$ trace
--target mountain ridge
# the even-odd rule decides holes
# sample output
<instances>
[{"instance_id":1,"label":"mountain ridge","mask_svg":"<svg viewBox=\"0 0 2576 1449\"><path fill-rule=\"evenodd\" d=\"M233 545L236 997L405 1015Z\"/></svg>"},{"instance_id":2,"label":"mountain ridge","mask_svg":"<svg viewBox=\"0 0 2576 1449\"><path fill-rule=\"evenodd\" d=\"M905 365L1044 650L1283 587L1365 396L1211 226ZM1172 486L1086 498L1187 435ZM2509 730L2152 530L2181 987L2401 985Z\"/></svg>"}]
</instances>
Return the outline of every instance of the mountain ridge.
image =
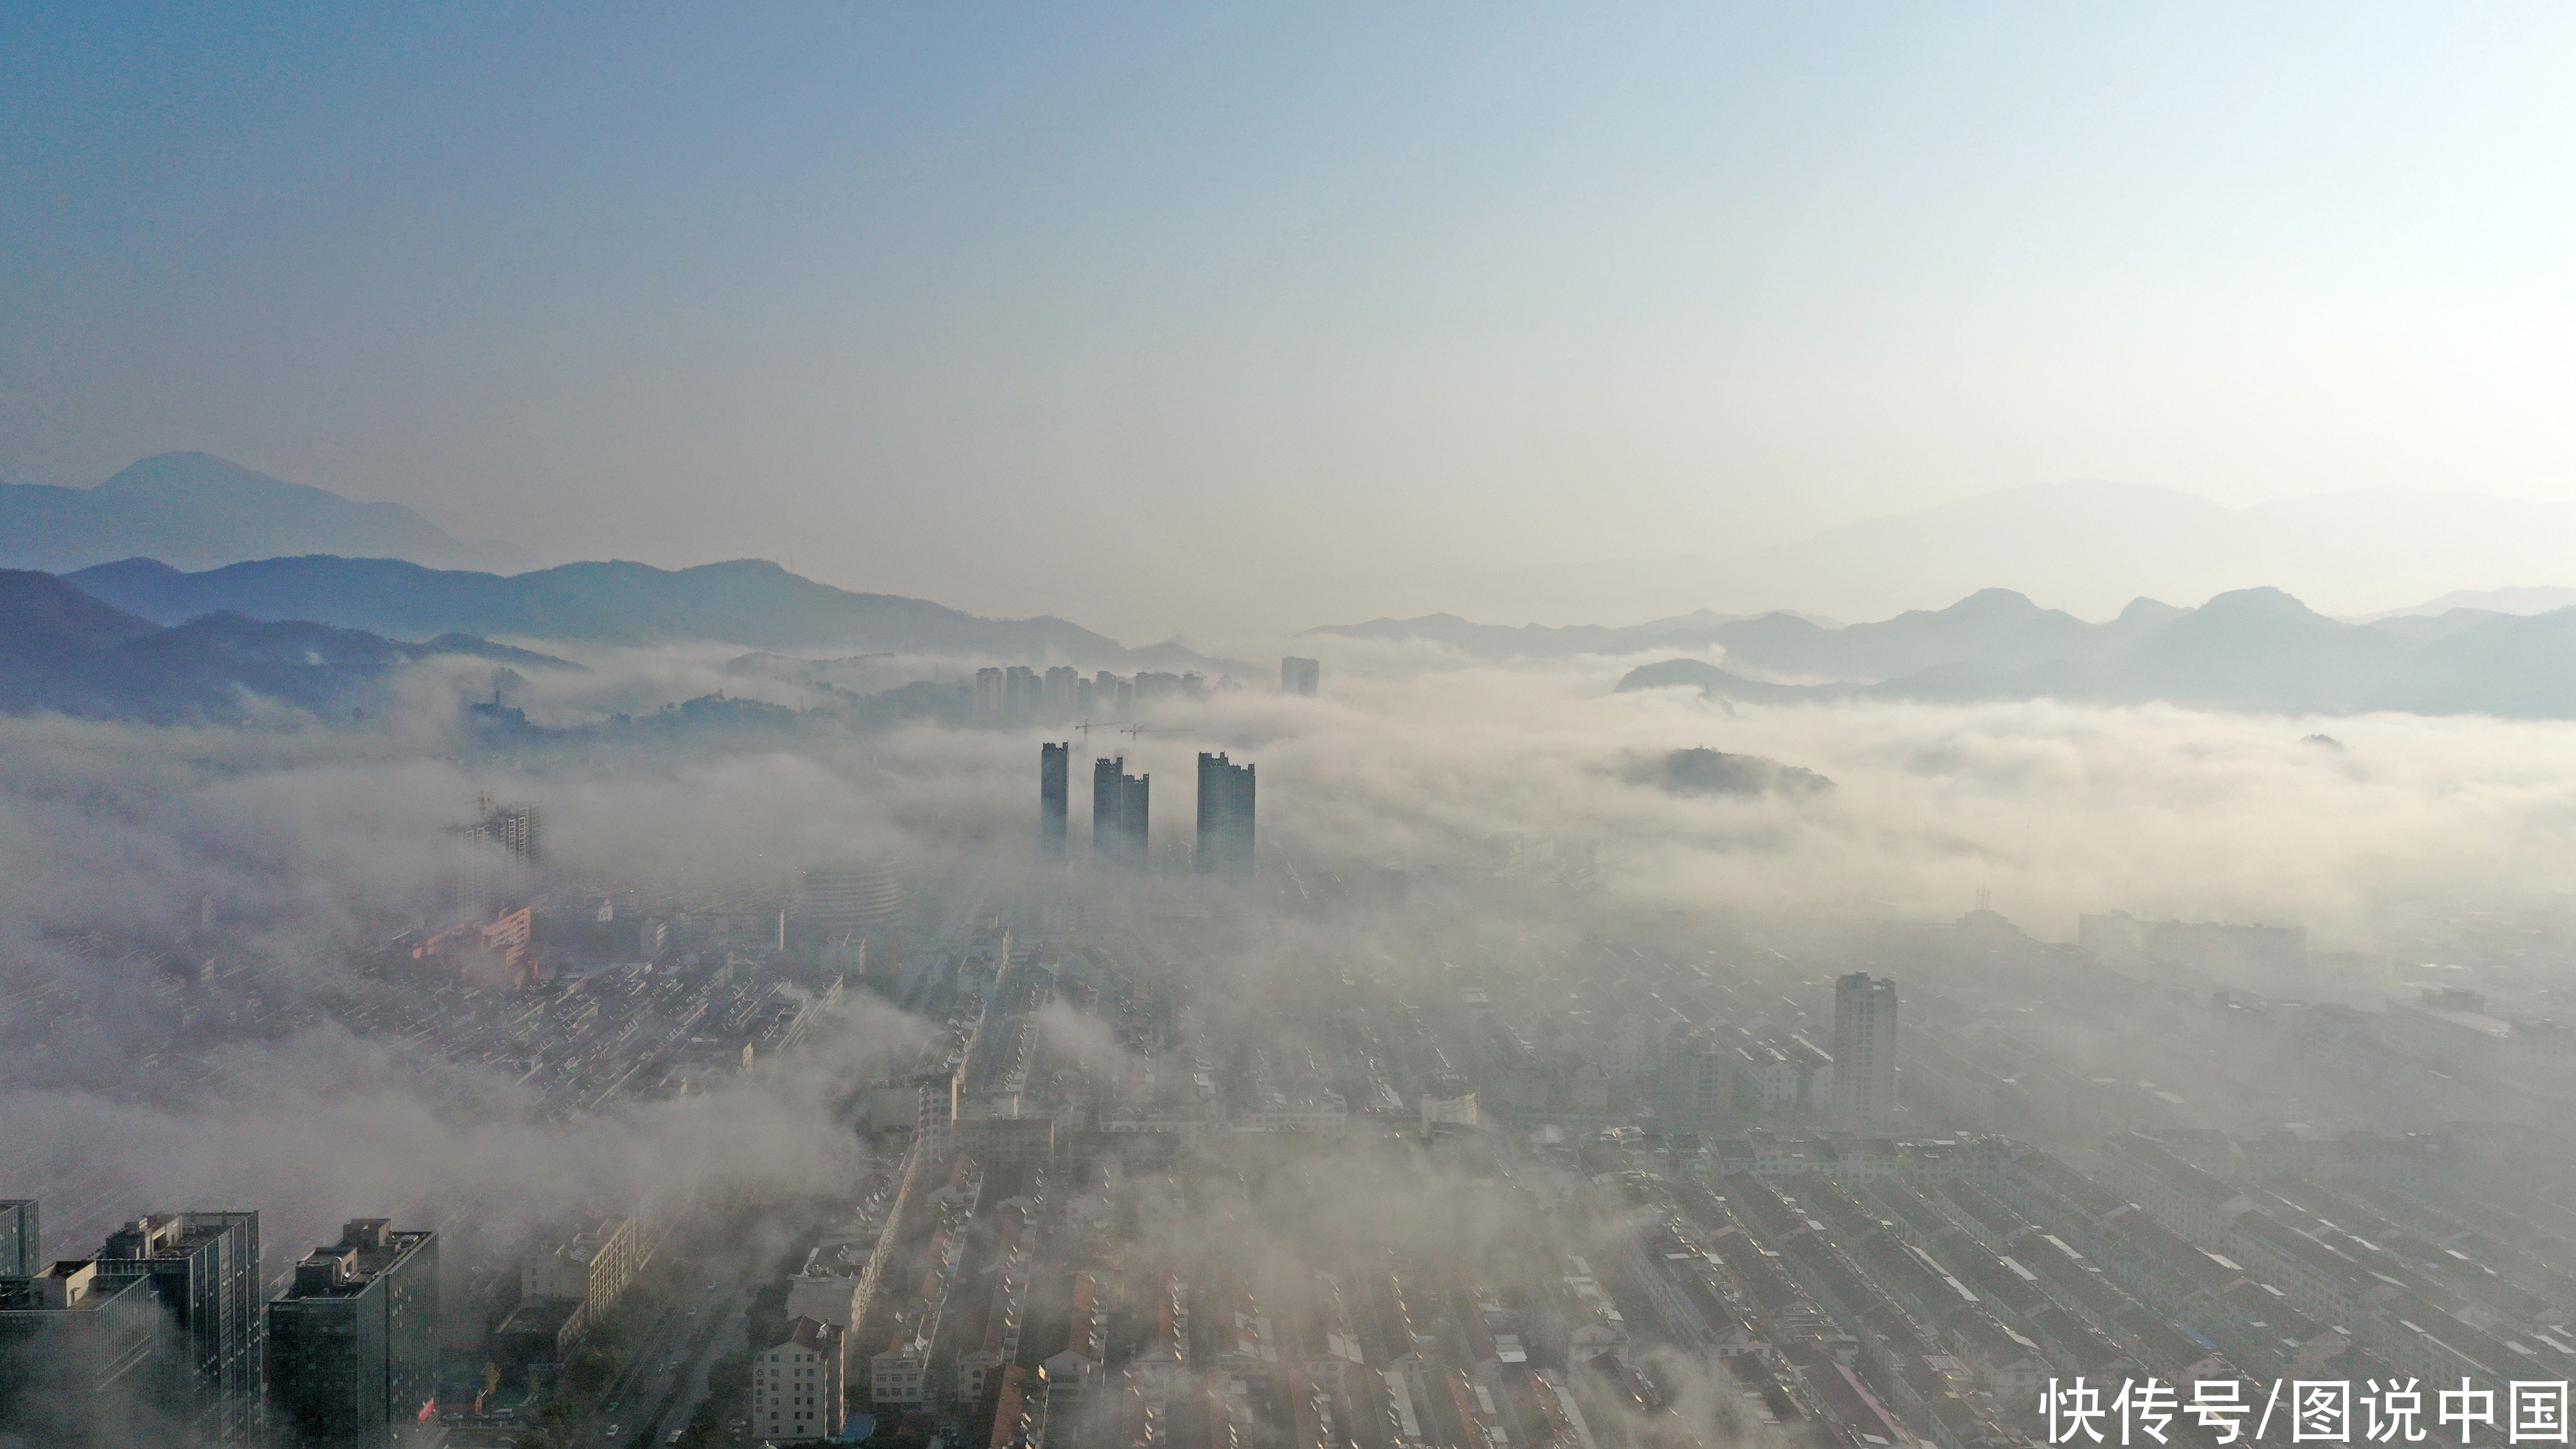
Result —
<instances>
[{"instance_id":1,"label":"mountain ridge","mask_svg":"<svg viewBox=\"0 0 2576 1449\"><path fill-rule=\"evenodd\" d=\"M1607 613L1650 618L1694 607L1741 615L1782 608L1851 618L1882 618L1995 585L2030 594L2088 618L2104 617L2134 596L2198 598L2247 587L2278 586L2332 614L2373 615L2408 597L2434 600L2501 579L2565 580L2576 552L2576 505L2484 494L2395 489L2330 490L2236 507L2172 487L2078 479L2027 484L1863 518L1760 547L1487 570L1446 581L1437 602L1469 614L1575 619Z\"/></svg>"},{"instance_id":2,"label":"mountain ridge","mask_svg":"<svg viewBox=\"0 0 2576 1449\"><path fill-rule=\"evenodd\" d=\"M116 559L148 554L192 569L292 553L341 552L403 558L438 566L506 564L518 558L515 549L462 542L401 503L356 501L324 488L279 479L206 452L184 451L149 455L88 489L0 483L0 565L59 574Z\"/></svg>"},{"instance_id":3,"label":"mountain ridge","mask_svg":"<svg viewBox=\"0 0 2576 1449\"><path fill-rule=\"evenodd\" d=\"M2219 593L2195 610L2170 610L2143 599L2110 623L2055 627L2044 637L2060 646L2012 658L2012 647L2043 636L1957 628L1935 635L1921 621L1973 622L1976 614L2029 620L2038 607L2011 591L1989 590L1944 610L1899 617L1915 620L1909 670L1871 678L1830 677L1810 684L1759 679L1742 672L1731 649L1724 665L1693 658L1673 658L1632 669L1615 692L1690 686L1708 697L1769 704L1869 699L1963 702L2041 698L2115 704L2161 703L2259 712L2348 714L2384 709L2423 714L2484 714L2520 718L2576 718L2576 607L2528 617L2458 609L2437 629L2415 628L2413 619L2354 624L2318 613L2284 590L2264 587ZM1896 652L1865 647L1822 647L1804 663L1899 662ZM1875 643L1894 639L1882 626Z\"/></svg>"},{"instance_id":4,"label":"mountain ridge","mask_svg":"<svg viewBox=\"0 0 2576 1449\"><path fill-rule=\"evenodd\" d=\"M419 644L305 621L259 621L237 613L215 612L169 628L94 598L57 576L36 571L0 570L0 711L52 711L77 717L130 719L156 723L239 718L247 712L243 697L256 696L315 712L349 707L396 667L443 655L460 655L518 667L577 669L565 661L455 633Z\"/></svg>"},{"instance_id":5,"label":"mountain ridge","mask_svg":"<svg viewBox=\"0 0 2576 1449\"><path fill-rule=\"evenodd\" d=\"M153 559L133 558L74 571L69 582L109 603L164 624L226 610L261 619L300 619L412 639L444 633L622 645L702 641L773 650L833 648L974 652L1013 657L1059 657L1077 664L1250 670L1250 666L1200 655L1173 642L1133 648L1052 615L1019 620L988 619L922 599L847 591L798 576L768 560L733 560L673 570L620 560L571 563L514 575L428 568L402 560L312 555L254 560L191 573Z\"/></svg>"}]
</instances>

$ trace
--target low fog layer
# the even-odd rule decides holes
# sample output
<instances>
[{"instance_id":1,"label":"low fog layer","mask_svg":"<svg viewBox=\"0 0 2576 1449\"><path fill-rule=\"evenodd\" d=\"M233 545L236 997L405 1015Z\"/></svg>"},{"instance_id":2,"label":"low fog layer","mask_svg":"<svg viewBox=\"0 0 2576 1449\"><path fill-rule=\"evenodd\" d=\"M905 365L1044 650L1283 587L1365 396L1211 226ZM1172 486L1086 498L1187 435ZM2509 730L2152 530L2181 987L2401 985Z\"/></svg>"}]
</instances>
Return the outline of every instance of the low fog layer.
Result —
<instances>
[{"instance_id":1,"label":"low fog layer","mask_svg":"<svg viewBox=\"0 0 2576 1449\"><path fill-rule=\"evenodd\" d=\"M1315 1049L1283 1021L1332 1019L1331 988L1411 993L1470 963L1489 980L1544 970L1599 920L1753 922L1775 943L1869 919L1950 921L1984 899L2042 940L2070 940L2079 912L2303 925L2315 947L2383 961L2333 978L2363 1001L2431 921L2484 911L2529 927L2563 924L2576 834L2563 724L2386 715L2317 719L2035 702L1957 706L1858 701L1766 707L1612 688L1634 658L1587 657L1521 669L1469 664L1423 646L1352 644L1330 658L1319 698L1237 687L1160 700L1124 729L893 722L857 705L913 681L951 694L980 661L898 656L827 664L688 649L586 651L585 670L504 674L458 659L414 666L357 722L326 724L280 709L243 724L155 728L34 716L0 720L0 1123L15 1193L43 1196L56 1247L145 1208L257 1206L274 1252L328 1239L344 1216L468 1224L484 1252L593 1206L704 1183L756 1198L848 1191L867 1163L849 1105L911 1057L927 1024L858 989L806 1045L692 1094L563 1114L508 1075L364 1029L367 952L417 924L478 795L542 808L549 871L566 892L673 889L790 898L808 864L885 857L918 883L1024 880L1033 844L1040 742L1070 740L1079 819L1097 755L1153 775L1156 850L1172 866L1191 835L1195 755L1213 749L1258 766L1265 891L1396 871L1410 887L1402 913L1304 917L1262 904L1178 969L1198 993L1183 1039L1226 1071ZM1345 1223L1272 1183L1231 1209L1223 1171L1176 1208L1214 1272L1299 1286L1340 1260ZM1377 1187L1328 1197L1371 1221L1408 1202L1433 1242L1534 1242L1529 1201L1480 1197L1444 1167L1255 1157L1241 1171ZM1106 1082L1152 1077L1093 1015L1052 1008L1038 1020L1054 1058ZM659 727L667 704L721 692L745 713ZM961 921L988 911L981 886L957 888ZM492 689L526 724L493 728ZM1076 872L1071 898L1117 889ZM1559 1225L1595 1209L1548 1205Z\"/></svg>"},{"instance_id":2,"label":"low fog layer","mask_svg":"<svg viewBox=\"0 0 2576 1449\"><path fill-rule=\"evenodd\" d=\"M1624 661L1586 661L1544 670L1412 667L1423 657L1389 649L1339 659L1323 699L1242 690L1155 705L1150 733L912 726L858 731L817 712L751 739L606 733L501 750L477 742L455 709L459 694L488 687L473 668L422 669L405 681L401 705L356 728L282 719L268 727L140 728L32 717L0 722L0 903L22 930L73 931L184 926L209 898L224 920L324 941L406 901L478 791L544 805L553 859L585 880L684 879L777 885L814 861L893 850L937 862L986 843L1018 843L1033 827L1037 743L1070 737L1083 774L1091 754L1117 753L1158 778L1155 831L1167 843L1187 836L1194 754L1216 748L1260 764L1265 834L1337 862L1430 870L1512 841L1596 850L1606 892L1666 908L1758 908L1873 903L1905 916L1953 916L1981 888L2038 936L2065 940L2079 911L2301 922L2328 938L2364 939L2423 909L2557 911L2576 852L2576 791L2563 776L2564 724L2382 715L2327 720L2032 702L1968 706L1862 703L1771 708L1700 701L1674 692L1610 695ZM533 720L570 728L720 689L793 707L830 703L798 684L747 676L717 652L637 651L585 655L591 674L511 680L509 698ZM1634 758L1693 746L1755 756L1829 777L1831 792L1683 797L1636 776ZM868 662L878 680L971 672L971 663Z\"/></svg>"}]
</instances>

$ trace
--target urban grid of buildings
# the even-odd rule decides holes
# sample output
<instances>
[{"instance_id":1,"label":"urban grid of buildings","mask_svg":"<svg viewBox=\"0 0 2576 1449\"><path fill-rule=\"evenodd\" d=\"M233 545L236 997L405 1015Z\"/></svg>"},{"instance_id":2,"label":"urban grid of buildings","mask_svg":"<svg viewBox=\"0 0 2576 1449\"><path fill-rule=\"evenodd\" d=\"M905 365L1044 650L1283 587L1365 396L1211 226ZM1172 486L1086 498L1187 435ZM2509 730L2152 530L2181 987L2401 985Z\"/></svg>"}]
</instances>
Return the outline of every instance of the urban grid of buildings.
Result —
<instances>
[{"instance_id":1,"label":"urban grid of buildings","mask_svg":"<svg viewBox=\"0 0 2576 1449\"><path fill-rule=\"evenodd\" d=\"M517 1082L559 1119L698 1094L834 1046L843 1004L868 994L926 1026L922 1047L834 1104L870 1166L826 1200L748 1201L721 1182L680 1182L498 1240L473 1206L435 1222L359 1217L301 1256L265 1258L259 1203L133 1204L99 1224L85 1183L29 1184L0 1206L0 1432L37 1445L435 1446L965 1442L996 1449L1676 1449L1768 1435L1822 1449L2003 1449L2040 1442L2050 1381L2225 1385L2256 1406L2276 1380L2495 1386L2576 1378L2576 1200L2568 1139L2576 1061L2527 940L2473 920L2405 955L2467 964L2354 1005L2365 963L2313 953L2295 928L2084 917L2073 945L2036 941L1982 903L1955 922L1708 916L1626 908L1596 892L1594 854L1570 842L1499 840L1437 871L1400 872L1255 831L1254 765L1200 753L1192 850L1155 868L1146 776L1095 758L1089 848L1075 850L1072 743L1040 747L1036 833L953 867L878 858L819 862L772 890L645 888L554 877L527 824L456 837L486 854L435 885L449 915L394 929L362 964L371 991L332 1008L342 1023ZM137 968L202 1031L270 1031L259 959L208 938L183 972ZM781 1224L785 1257L716 1270L709 1246L749 1220ZM2427 1415L2429 1443L2497 1442ZM2215 1447L2219 1431L2184 1416L2168 1437Z\"/></svg>"}]
</instances>

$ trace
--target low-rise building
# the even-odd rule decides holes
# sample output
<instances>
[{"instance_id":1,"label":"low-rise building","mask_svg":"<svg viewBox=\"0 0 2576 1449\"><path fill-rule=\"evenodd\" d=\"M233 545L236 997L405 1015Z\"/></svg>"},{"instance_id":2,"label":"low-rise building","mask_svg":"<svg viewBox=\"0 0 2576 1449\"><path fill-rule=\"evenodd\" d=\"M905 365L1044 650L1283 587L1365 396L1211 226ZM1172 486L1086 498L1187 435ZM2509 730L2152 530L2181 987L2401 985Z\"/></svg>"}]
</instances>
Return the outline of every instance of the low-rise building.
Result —
<instances>
[{"instance_id":1,"label":"low-rise building","mask_svg":"<svg viewBox=\"0 0 2576 1449\"><path fill-rule=\"evenodd\" d=\"M846 1425L843 1329L801 1315L787 1322L784 1338L754 1354L752 1366L752 1430L759 1438L779 1443L838 1438Z\"/></svg>"},{"instance_id":2,"label":"low-rise building","mask_svg":"<svg viewBox=\"0 0 2576 1449\"><path fill-rule=\"evenodd\" d=\"M577 1220L567 1230L524 1255L521 1264L522 1301L550 1299L573 1301L577 1305L562 1330L569 1341L581 1337L616 1305L649 1262L656 1245L650 1213L594 1215Z\"/></svg>"}]
</instances>

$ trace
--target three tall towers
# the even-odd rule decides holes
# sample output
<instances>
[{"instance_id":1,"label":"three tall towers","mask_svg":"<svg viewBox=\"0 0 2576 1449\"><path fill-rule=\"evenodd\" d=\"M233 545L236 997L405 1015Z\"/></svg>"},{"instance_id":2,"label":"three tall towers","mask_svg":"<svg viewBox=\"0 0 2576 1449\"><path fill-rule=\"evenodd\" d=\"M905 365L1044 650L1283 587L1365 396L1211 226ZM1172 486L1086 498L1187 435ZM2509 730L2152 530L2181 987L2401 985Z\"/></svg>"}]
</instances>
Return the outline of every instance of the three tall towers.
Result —
<instances>
[{"instance_id":1,"label":"three tall towers","mask_svg":"<svg viewBox=\"0 0 2576 1449\"><path fill-rule=\"evenodd\" d=\"M1251 875L1255 870L1255 766L1233 764L1225 753L1201 753L1198 758L1195 869L1202 874ZM1149 866L1150 774L1127 775L1123 756L1100 758L1094 761L1092 788L1093 852L1104 864L1141 872ZM1069 853L1070 743L1046 742L1041 745L1038 845L1043 856L1060 860Z\"/></svg>"}]
</instances>

